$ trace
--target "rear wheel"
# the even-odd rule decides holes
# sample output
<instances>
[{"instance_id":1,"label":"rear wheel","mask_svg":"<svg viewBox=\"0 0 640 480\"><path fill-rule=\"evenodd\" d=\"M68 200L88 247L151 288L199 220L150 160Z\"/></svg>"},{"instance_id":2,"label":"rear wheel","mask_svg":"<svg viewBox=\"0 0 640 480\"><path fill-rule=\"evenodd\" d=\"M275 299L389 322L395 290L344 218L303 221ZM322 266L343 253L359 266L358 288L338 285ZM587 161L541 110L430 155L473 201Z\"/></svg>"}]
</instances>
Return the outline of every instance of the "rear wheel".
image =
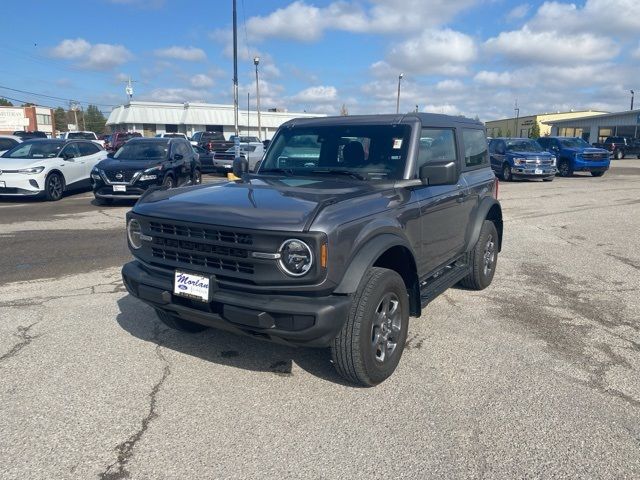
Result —
<instances>
[{"instance_id":1,"label":"rear wheel","mask_svg":"<svg viewBox=\"0 0 640 480\"><path fill-rule=\"evenodd\" d=\"M156 313L159 319L167 326L172 329L185 332L192 333L196 333L201 332L209 328L209 327L185 320L161 310L156 309Z\"/></svg>"},{"instance_id":2,"label":"rear wheel","mask_svg":"<svg viewBox=\"0 0 640 480\"><path fill-rule=\"evenodd\" d=\"M599 177L603 176L605 172L603 171L592 171L590 172L593 177Z\"/></svg>"},{"instance_id":3,"label":"rear wheel","mask_svg":"<svg viewBox=\"0 0 640 480\"><path fill-rule=\"evenodd\" d=\"M53 172L46 178L45 185L45 196L46 200L51 201L57 201L61 199L64 191L64 180L61 174Z\"/></svg>"},{"instance_id":4,"label":"rear wheel","mask_svg":"<svg viewBox=\"0 0 640 480\"><path fill-rule=\"evenodd\" d=\"M493 222L485 220L482 225L478 241L469 255L469 274L460 283L465 287L475 290L482 290L490 285L494 276L497 263L499 240L496 228Z\"/></svg>"},{"instance_id":5,"label":"rear wheel","mask_svg":"<svg viewBox=\"0 0 640 480\"><path fill-rule=\"evenodd\" d=\"M363 386L374 386L388 378L395 370L400 360L406 342L409 318L409 311L407 289L401 276L393 270L374 267L367 271L353 299L348 317L342 329L333 342L331 349L333 362L339 374L350 382Z\"/></svg>"},{"instance_id":6,"label":"rear wheel","mask_svg":"<svg viewBox=\"0 0 640 480\"><path fill-rule=\"evenodd\" d=\"M614 157L616 160L620 160L624 158L624 154L622 150L618 149L614 154Z\"/></svg>"}]
</instances>

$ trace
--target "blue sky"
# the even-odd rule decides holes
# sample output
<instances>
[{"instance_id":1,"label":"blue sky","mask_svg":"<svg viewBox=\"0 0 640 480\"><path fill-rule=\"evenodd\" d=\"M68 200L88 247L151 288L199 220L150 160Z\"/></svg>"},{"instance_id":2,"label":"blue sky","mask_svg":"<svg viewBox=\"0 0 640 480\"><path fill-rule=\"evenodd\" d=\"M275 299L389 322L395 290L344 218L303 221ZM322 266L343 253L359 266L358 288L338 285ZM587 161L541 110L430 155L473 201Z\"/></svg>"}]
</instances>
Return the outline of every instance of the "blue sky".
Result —
<instances>
[{"instance_id":1,"label":"blue sky","mask_svg":"<svg viewBox=\"0 0 640 480\"><path fill-rule=\"evenodd\" d=\"M398 75L403 72L401 109L479 116L483 121L511 115L517 98L521 115L570 109L627 110L631 88L640 91L640 0L517 1L501 0L264 0L238 0L240 106L246 108L247 91L251 96L251 109L255 108L254 55L260 55L261 108L279 107L294 111L338 113L343 103L351 114L395 112ZM28 19L24 28L6 29L0 49L5 60L0 67L0 96L52 106L69 104L67 98L98 104L106 114L111 106L125 102L124 82L130 75L134 80L134 99L180 102L189 101L232 103L231 0L188 1L148 0L115 0L69 1L12 6L20 15L9 14L9 19Z\"/></svg>"}]
</instances>

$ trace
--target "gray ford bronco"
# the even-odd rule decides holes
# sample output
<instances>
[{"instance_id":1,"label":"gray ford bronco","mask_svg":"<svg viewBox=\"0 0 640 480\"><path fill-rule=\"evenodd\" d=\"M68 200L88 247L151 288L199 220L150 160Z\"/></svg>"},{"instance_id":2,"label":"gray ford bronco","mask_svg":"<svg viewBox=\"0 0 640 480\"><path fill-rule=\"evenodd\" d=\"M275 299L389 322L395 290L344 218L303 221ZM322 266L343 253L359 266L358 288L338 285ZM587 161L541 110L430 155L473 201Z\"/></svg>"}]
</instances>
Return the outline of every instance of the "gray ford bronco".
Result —
<instances>
[{"instance_id":1,"label":"gray ford bronco","mask_svg":"<svg viewBox=\"0 0 640 480\"><path fill-rule=\"evenodd\" d=\"M502 242L503 223L496 179L490 168L484 126L475 120L441 115L413 113L405 115L349 116L293 120L281 125L255 175L242 172L241 160L234 165L240 181L147 192L127 215L127 236L134 260L123 267L123 280L130 294L152 306L163 323L179 331L196 332L212 327L291 345L329 347L338 373L351 382L369 387L387 379L397 367L406 342L410 316L419 317L424 306L457 282L469 289L480 290L491 284Z\"/></svg>"}]
</instances>

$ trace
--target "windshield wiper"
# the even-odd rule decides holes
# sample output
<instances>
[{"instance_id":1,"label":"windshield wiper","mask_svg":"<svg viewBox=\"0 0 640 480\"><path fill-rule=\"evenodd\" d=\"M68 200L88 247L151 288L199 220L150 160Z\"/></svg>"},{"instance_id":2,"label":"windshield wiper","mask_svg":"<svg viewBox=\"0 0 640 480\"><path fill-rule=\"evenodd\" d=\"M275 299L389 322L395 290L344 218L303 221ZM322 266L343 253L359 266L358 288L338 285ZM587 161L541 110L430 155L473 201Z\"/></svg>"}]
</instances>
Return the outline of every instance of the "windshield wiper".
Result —
<instances>
[{"instance_id":1,"label":"windshield wiper","mask_svg":"<svg viewBox=\"0 0 640 480\"><path fill-rule=\"evenodd\" d=\"M265 173L269 174L270 173L282 173L288 176L293 175L293 171L292 169L272 168L270 169L262 169L258 172L256 172L261 174Z\"/></svg>"},{"instance_id":2,"label":"windshield wiper","mask_svg":"<svg viewBox=\"0 0 640 480\"><path fill-rule=\"evenodd\" d=\"M344 169L316 169L311 171L311 173L328 174L332 174L347 175L359 180L367 180L367 178L359 173Z\"/></svg>"}]
</instances>

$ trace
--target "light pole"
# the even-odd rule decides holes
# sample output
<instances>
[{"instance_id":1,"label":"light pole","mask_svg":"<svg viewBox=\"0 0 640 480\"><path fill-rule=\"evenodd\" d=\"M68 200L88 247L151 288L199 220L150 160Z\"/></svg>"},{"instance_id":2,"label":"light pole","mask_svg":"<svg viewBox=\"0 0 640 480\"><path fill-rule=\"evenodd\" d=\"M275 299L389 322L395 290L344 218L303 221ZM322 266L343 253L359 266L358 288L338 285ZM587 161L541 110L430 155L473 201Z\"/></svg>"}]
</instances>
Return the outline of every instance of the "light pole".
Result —
<instances>
[{"instance_id":1,"label":"light pole","mask_svg":"<svg viewBox=\"0 0 640 480\"><path fill-rule=\"evenodd\" d=\"M398 77L397 99L396 112L397 115L399 112L400 95L401 85L401 81L403 77L403 73L400 73Z\"/></svg>"},{"instance_id":2,"label":"light pole","mask_svg":"<svg viewBox=\"0 0 640 480\"><path fill-rule=\"evenodd\" d=\"M515 125L514 134L513 136L517 138L519 136L517 132L518 129L519 113L520 110L518 106L517 100L516 98L514 110L516 113Z\"/></svg>"},{"instance_id":3,"label":"light pole","mask_svg":"<svg viewBox=\"0 0 640 480\"><path fill-rule=\"evenodd\" d=\"M260 103L259 82L258 71L258 67L260 59L259 56L255 56L253 60L255 65L256 85L257 110L258 126L258 136L259 140L262 140L261 129L261 122Z\"/></svg>"},{"instance_id":4,"label":"light pole","mask_svg":"<svg viewBox=\"0 0 640 480\"><path fill-rule=\"evenodd\" d=\"M235 149L235 158L239 157L240 150L239 141L239 133L238 110L239 105L238 92L237 56L237 15L236 0L233 0L233 58L234 71L233 82L234 110L234 126L235 140L234 145Z\"/></svg>"},{"instance_id":5,"label":"light pole","mask_svg":"<svg viewBox=\"0 0 640 480\"><path fill-rule=\"evenodd\" d=\"M634 90L630 90L631 96L631 101L630 110L633 110L634 104Z\"/></svg>"}]
</instances>

